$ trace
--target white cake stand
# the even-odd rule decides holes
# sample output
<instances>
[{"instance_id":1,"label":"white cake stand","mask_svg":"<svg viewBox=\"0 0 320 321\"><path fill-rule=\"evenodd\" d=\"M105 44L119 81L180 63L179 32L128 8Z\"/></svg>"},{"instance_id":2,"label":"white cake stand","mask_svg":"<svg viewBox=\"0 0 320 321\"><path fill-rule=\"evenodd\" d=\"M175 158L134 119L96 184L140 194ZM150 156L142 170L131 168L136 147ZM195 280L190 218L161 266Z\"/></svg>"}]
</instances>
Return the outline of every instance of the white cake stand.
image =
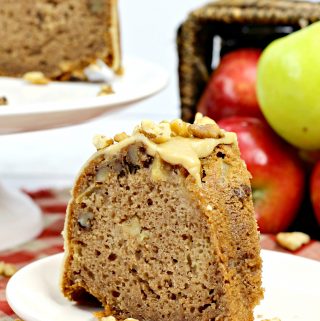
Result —
<instances>
[{"instance_id":1,"label":"white cake stand","mask_svg":"<svg viewBox=\"0 0 320 321\"><path fill-rule=\"evenodd\" d=\"M43 228L43 222L41 212L40 210L28 196L19 191L0 184L0 251L8 249L28 241L34 238L40 234Z\"/></svg>"},{"instance_id":2,"label":"white cake stand","mask_svg":"<svg viewBox=\"0 0 320 321\"><path fill-rule=\"evenodd\" d=\"M0 134L6 134L39 130L78 124L120 108L126 107L153 95L165 88L168 82L168 74L163 68L152 63L137 58L126 58L124 62L125 76L115 78L112 84L114 94L103 96L97 95L101 88L101 84L85 83L59 83L53 82L48 85L43 86L27 84L24 80L0 77L0 96L4 96L8 99L9 105L0 108ZM32 239L41 233L43 226L41 211L35 203L26 195L21 192L0 184L0 251L9 249Z\"/></svg>"}]
</instances>

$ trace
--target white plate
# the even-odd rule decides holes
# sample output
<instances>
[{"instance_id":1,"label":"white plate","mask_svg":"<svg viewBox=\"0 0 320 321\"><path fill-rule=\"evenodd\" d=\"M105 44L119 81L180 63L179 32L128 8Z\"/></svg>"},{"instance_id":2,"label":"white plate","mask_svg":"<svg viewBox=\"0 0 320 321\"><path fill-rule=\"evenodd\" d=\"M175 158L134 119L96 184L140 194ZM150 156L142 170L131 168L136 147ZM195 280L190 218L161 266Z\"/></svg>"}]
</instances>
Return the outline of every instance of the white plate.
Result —
<instances>
[{"instance_id":1,"label":"white plate","mask_svg":"<svg viewBox=\"0 0 320 321\"><path fill-rule=\"evenodd\" d=\"M35 85L27 83L21 79L0 77L0 96L4 96L9 100L9 105L5 106L0 106L0 134L46 129L80 123L103 114L128 105L148 97L162 90L168 84L168 73L163 68L155 64L136 58L127 58L124 62L124 75L115 79L112 85L115 93L105 96L97 96L102 84L90 83L62 82L52 82L47 85Z\"/></svg>"},{"instance_id":2,"label":"white plate","mask_svg":"<svg viewBox=\"0 0 320 321\"><path fill-rule=\"evenodd\" d=\"M278 317L283 321L320 321L320 263L291 255L268 251L263 251L264 268L263 279L265 290L265 298L255 311L256 320ZM92 314L93 309L74 305L63 297L59 288L59 273L62 262L62 253L41 260L31 264L22 269L11 278L8 284L6 293L8 301L13 310L25 321L94 321Z\"/></svg>"}]
</instances>

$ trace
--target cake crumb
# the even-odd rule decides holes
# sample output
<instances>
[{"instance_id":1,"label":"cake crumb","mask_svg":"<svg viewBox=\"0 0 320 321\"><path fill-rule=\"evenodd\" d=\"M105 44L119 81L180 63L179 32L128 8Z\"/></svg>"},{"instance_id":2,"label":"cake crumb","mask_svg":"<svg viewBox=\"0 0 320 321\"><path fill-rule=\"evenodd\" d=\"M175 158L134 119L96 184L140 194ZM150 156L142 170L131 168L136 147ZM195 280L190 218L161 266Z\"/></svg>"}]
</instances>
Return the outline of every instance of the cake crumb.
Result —
<instances>
[{"instance_id":1,"label":"cake crumb","mask_svg":"<svg viewBox=\"0 0 320 321\"><path fill-rule=\"evenodd\" d=\"M297 250L302 247L302 245L306 244L310 242L310 236L302 232L281 232L276 235L276 240L279 245L286 249L293 251Z\"/></svg>"},{"instance_id":2,"label":"cake crumb","mask_svg":"<svg viewBox=\"0 0 320 321\"><path fill-rule=\"evenodd\" d=\"M0 276L9 277L13 276L16 272L17 270L16 266L15 266L11 264L5 263L4 261L0 261Z\"/></svg>"},{"instance_id":3,"label":"cake crumb","mask_svg":"<svg viewBox=\"0 0 320 321\"><path fill-rule=\"evenodd\" d=\"M32 84L44 85L49 83L50 81L42 72L36 71L31 71L33 72L28 72L23 75L23 79L28 82Z\"/></svg>"},{"instance_id":4,"label":"cake crumb","mask_svg":"<svg viewBox=\"0 0 320 321\"><path fill-rule=\"evenodd\" d=\"M105 84L100 87L100 91L98 92L98 96L105 96L111 94L115 93L114 92L112 86L107 84Z\"/></svg>"},{"instance_id":5,"label":"cake crumb","mask_svg":"<svg viewBox=\"0 0 320 321\"><path fill-rule=\"evenodd\" d=\"M260 320L263 321L282 321L280 319L275 317L276 318L266 319Z\"/></svg>"},{"instance_id":6,"label":"cake crumb","mask_svg":"<svg viewBox=\"0 0 320 321\"><path fill-rule=\"evenodd\" d=\"M114 142L112 138L109 138L103 135L95 135L93 138L93 145L97 148L95 149L100 150L112 145Z\"/></svg>"},{"instance_id":7,"label":"cake crumb","mask_svg":"<svg viewBox=\"0 0 320 321\"><path fill-rule=\"evenodd\" d=\"M4 96L0 96L0 106L3 106L8 105L8 101L6 97Z\"/></svg>"}]
</instances>

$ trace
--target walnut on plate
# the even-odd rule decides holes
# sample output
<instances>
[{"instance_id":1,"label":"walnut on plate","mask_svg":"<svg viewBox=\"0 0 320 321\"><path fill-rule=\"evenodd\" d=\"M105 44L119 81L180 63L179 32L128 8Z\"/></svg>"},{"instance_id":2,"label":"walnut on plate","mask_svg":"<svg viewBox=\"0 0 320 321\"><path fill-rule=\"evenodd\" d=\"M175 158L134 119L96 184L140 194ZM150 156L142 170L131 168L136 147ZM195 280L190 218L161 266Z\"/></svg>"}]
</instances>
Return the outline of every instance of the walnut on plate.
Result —
<instances>
[{"instance_id":1,"label":"walnut on plate","mask_svg":"<svg viewBox=\"0 0 320 321\"><path fill-rule=\"evenodd\" d=\"M50 81L42 72L38 71L30 71L32 72L28 72L23 75L23 79L28 82L33 84L44 85L49 83Z\"/></svg>"},{"instance_id":2,"label":"walnut on plate","mask_svg":"<svg viewBox=\"0 0 320 321\"><path fill-rule=\"evenodd\" d=\"M100 91L98 92L98 96L104 96L109 95L114 93L112 86L108 84L105 84L100 87Z\"/></svg>"},{"instance_id":3,"label":"walnut on plate","mask_svg":"<svg viewBox=\"0 0 320 321\"><path fill-rule=\"evenodd\" d=\"M286 249L293 251L297 250L303 246L305 244L309 243L310 241L310 236L304 233L300 232L281 232L276 235L276 240L279 245Z\"/></svg>"}]
</instances>

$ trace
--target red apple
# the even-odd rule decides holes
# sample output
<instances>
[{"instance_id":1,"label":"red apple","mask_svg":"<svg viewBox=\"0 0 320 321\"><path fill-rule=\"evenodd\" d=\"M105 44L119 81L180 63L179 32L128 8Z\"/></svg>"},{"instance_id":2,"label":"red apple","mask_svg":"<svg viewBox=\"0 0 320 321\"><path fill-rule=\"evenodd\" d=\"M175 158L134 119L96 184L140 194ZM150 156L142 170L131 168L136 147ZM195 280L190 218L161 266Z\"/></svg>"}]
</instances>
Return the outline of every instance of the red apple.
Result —
<instances>
[{"instance_id":1,"label":"red apple","mask_svg":"<svg viewBox=\"0 0 320 321\"><path fill-rule=\"evenodd\" d=\"M312 172L311 176L310 185L311 199L315 215L320 225L320 160L315 166Z\"/></svg>"},{"instance_id":2,"label":"red apple","mask_svg":"<svg viewBox=\"0 0 320 321\"><path fill-rule=\"evenodd\" d=\"M249 171L252 175L252 187L254 206L259 227L262 233L276 233L286 230L293 221L301 204L304 190L304 169L294 149L275 134L265 121L257 118L249 117L231 117L222 120L218 123L220 127L237 134L241 156L246 163Z\"/></svg>"},{"instance_id":3,"label":"red apple","mask_svg":"<svg viewBox=\"0 0 320 321\"><path fill-rule=\"evenodd\" d=\"M202 96L197 107L198 111L218 121L223 118L231 116L250 116L263 118L257 99L256 90L257 64L262 50L247 48L233 51L223 56L216 70L214 71Z\"/></svg>"}]
</instances>

